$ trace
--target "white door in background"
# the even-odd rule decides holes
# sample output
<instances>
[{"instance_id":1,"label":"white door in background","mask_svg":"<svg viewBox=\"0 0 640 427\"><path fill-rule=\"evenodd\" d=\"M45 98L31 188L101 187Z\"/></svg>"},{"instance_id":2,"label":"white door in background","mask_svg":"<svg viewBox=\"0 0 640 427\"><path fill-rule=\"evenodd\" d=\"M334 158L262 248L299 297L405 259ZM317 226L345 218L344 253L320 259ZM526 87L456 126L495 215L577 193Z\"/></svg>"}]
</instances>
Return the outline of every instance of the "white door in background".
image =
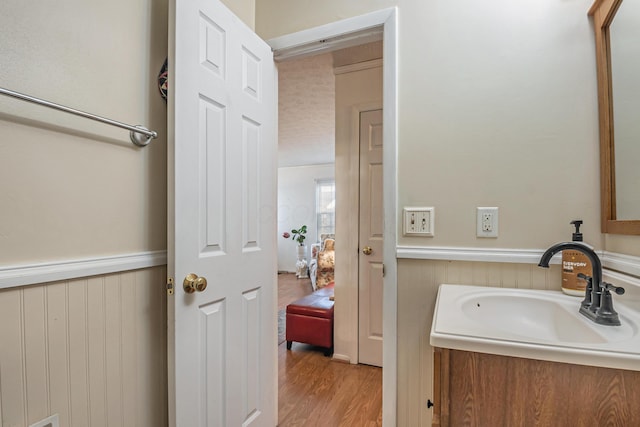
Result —
<instances>
[{"instance_id":1,"label":"white door in background","mask_svg":"<svg viewBox=\"0 0 640 427\"><path fill-rule=\"evenodd\" d=\"M175 293L168 298L169 410L171 425L180 427L219 426L273 426L277 424L277 387L276 264L275 219L277 134L276 123L277 101L277 74L270 47L217 0L172 0L170 8L170 55L168 180L169 208L169 277L175 278ZM188 283L199 289L207 280L206 289L187 294L182 282L191 273L195 274Z\"/></svg>"},{"instance_id":2,"label":"white door in background","mask_svg":"<svg viewBox=\"0 0 640 427\"><path fill-rule=\"evenodd\" d=\"M383 293L383 165L382 161L383 133L383 121L382 110L360 112L360 202L359 213L360 219L359 242L359 331L358 352L359 363L382 367Z\"/></svg>"}]
</instances>

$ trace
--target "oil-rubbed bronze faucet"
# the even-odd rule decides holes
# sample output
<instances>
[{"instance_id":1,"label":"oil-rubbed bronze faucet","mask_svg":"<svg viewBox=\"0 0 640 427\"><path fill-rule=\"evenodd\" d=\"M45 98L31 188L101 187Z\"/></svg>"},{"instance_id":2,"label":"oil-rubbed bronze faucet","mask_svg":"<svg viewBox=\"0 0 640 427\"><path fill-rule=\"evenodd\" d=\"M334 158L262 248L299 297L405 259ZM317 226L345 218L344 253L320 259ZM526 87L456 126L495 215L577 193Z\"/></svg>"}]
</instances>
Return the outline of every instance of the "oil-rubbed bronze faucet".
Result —
<instances>
[{"instance_id":1,"label":"oil-rubbed bronze faucet","mask_svg":"<svg viewBox=\"0 0 640 427\"><path fill-rule=\"evenodd\" d=\"M562 242L554 245L545 251L541 258L538 266L545 268L549 268L549 262L556 253L563 250L570 249L576 250L581 252L591 260L592 273L590 277L580 273L579 277L587 281L587 286L585 292L585 297L581 304L579 312L595 322L599 324L616 326L621 325L618 314L613 308L612 297L610 291L613 290L616 294L621 295L625 292L624 288L611 285L602 281L602 264L597 254L589 247L583 244L574 242Z\"/></svg>"}]
</instances>

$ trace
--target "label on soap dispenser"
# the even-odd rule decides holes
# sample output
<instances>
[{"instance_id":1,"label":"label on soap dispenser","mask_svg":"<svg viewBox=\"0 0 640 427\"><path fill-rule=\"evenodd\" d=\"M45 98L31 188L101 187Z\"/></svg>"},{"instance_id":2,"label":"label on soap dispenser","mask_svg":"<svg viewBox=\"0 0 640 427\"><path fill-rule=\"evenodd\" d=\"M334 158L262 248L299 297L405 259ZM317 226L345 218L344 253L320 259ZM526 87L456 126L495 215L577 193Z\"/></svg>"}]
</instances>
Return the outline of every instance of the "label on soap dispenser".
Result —
<instances>
[{"instance_id":1,"label":"label on soap dispenser","mask_svg":"<svg viewBox=\"0 0 640 427\"><path fill-rule=\"evenodd\" d=\"M581 252L574 250L564 250L562 257L562 288L565 293L578 296L583 296L587 285L586 281L576 276L580 273L590 276L592 273L591 264L588 258Z\"/></svg>"}]
</instances>

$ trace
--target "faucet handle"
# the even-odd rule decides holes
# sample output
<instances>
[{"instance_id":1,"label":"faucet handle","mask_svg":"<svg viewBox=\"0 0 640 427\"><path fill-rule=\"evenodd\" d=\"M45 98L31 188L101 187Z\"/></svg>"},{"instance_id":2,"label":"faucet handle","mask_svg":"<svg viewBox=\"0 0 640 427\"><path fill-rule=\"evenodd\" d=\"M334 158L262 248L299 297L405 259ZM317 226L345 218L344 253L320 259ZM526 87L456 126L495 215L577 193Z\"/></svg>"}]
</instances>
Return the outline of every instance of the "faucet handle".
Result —
<instances>
[{"instance_id":1,"label":"faucet handle","mask_svg":"<svg viewBox=\"0 0 640 427\"><path fill-rule=\"evenodd\" d=\"M606 325L617 326L621 325L618 313L614 310L612 298L610 290L613 290L616 294L621 295L625 293L625 289L621 287L615 286L609 283L602 282L602 290L603 288L601 304L595 313L595 322L599 324Z\"/></svg>"},{"instance_id":2,"label":"faucet handle","mask_svg":"<svg viewBox=\"0 0 640 427\"><path fill-rule=\"evenodd\" d=\"M586 281L587 283L585 290L585 297L581 303L580 311L586 313L588 311L592 303L592 290L593 288L592 277L583 273L577 273L577 277Z\"/></svg>"},{"instance_id":3,"label":"faucet handle","mask_svg":"<svg viewBox=\"0 0 640 427\"><path fill-rule=\"evenodd\" d=\"M577 276L579 278L587 281L587 282L591 280L592 279L591 276L587 275L583 273L578 273Z\"/></svg>"},{"instance_id":4,"label":"faucet handle","mask_svg":"<svg viewBox=\"0 0 640 427\"><path fill-rule=\"evenodd\" d=\"M603 282L602 281L603 288L608 291L613 291L618 295L622 295L626 292L624 288L619 286L615 286L609 283Z\"/></svg>"}]
</instances>

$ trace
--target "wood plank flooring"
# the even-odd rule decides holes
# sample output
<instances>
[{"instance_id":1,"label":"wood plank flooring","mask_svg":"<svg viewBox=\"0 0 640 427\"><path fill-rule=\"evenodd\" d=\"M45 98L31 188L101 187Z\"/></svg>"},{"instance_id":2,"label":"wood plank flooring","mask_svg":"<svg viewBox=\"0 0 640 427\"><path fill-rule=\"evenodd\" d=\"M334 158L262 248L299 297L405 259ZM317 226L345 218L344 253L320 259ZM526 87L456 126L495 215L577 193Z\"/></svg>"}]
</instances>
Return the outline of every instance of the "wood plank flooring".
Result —
<instances>
[{"instance_id":1,"label":"wood plank flooring","mask_svg":"<svg viewBox=\"0 0 640 427\"><path fill-rule=\"evenodd\" d=\"M298 279L294 273L283 273L278 275L278 310L284 309L290 303L304 296L312 293L313 289L312 290L311 280L307 278Z\"/></svg>"},{"instance_id":2,"label":"wood plank flooring","mask_svg":"<svg viewBox=\"0 0 640 427\"><path fill-rule=\"evenodd\" d=\"M333 360L324 356L322 350L305 344L294 343L290 352L286 348L286 343L282 343L278 348L279 390L279 427L308 426L329 427L346 426L353 427L382 425L382 372L380 368L364 365L353 365ZM279 274L279 306L285 307L289 303L311 292L311 285L309 279L295 279L295 275Z\"/></svg>"}]
</instances>

